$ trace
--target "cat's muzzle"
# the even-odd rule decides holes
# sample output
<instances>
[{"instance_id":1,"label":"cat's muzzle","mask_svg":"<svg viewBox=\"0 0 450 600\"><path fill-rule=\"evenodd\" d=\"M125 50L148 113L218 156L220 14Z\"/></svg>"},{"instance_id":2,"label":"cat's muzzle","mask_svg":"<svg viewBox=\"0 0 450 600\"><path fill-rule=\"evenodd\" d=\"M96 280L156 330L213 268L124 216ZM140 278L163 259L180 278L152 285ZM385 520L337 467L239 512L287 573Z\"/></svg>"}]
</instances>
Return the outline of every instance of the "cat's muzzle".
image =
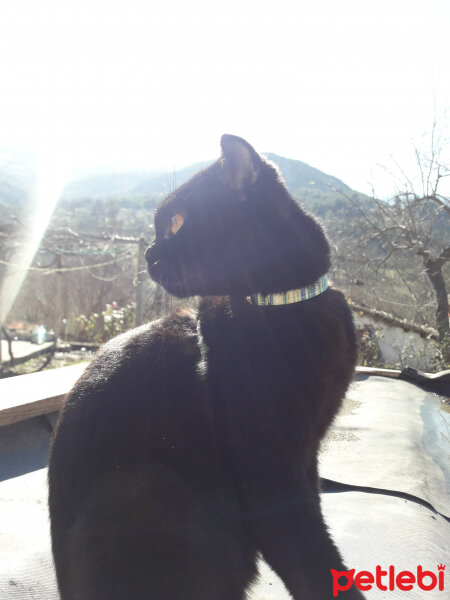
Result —
<instances>
[{"instance_id":1,"label":"cat's muzzle","mask_svg":"<svg viewBox=\"0 0 450 600\"><path fill-rule=\"evenodd\" d=\"M152 280L161 285L170 293L177 296L184 296L185 292L184 287L181 282L178 274L173 264L164 257L160 248L153 242L146 250L144 255L147 263L147 271Z\"/></svg>"},{"instance_id":2,"label":"cat's muzzle","mask_svg":"<svg viewBox=\"0 0 450 600\"><path fill-rule=\"evenodd\" d=\"M144 256L147 263L147 269L148 273L152 279L158 283L161 283L160 278L158 275L161 269L160 268L160 264L158 268L158 264L161 258L161 254L158 247L156 245L154 241L153 243L148 246L145 252Z\"/></svg>"},{"instance_id":3,"label":"cat's muzzle","mask_svg":"<svg viewBox=\"0 0 450 600\"><path fill-rule=\"evenodd\" d=\"M159 253L157 248L155 242L152 242L147 248L144 255L145 259L149 268L151 266L157 261L159 257Z\"/></svg>"}]
</instances>

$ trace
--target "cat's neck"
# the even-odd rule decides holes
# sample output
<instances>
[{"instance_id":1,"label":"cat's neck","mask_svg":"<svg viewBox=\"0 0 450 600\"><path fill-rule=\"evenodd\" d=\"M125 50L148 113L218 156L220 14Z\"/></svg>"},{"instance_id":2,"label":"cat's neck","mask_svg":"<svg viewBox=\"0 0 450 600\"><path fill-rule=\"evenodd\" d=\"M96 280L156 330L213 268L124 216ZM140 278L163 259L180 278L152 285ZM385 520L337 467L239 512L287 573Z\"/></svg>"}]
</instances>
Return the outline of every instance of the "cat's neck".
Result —
<instances>
[{"instance_id":1,"label":"cat's neck","mask_svg":"<svg viewBox=\"0 0 450 600\"><path fill-rule=\"evenodd\" d=\"M201 298L197 317L200 349L203 357L208 349L213 349L214 353L220 355L228 353L230 349L244 346L251 352L257 351L258 347L285 345L289 340L302 339L305 328L309 329L317 327L321 328L320 324L329 306L329 296L334 293L330 286L325 291L305 301L301 301L279 305L268 304L264 306L252 303L248 298L241 296L211 296Z\"/></svg>"}]
</instances>

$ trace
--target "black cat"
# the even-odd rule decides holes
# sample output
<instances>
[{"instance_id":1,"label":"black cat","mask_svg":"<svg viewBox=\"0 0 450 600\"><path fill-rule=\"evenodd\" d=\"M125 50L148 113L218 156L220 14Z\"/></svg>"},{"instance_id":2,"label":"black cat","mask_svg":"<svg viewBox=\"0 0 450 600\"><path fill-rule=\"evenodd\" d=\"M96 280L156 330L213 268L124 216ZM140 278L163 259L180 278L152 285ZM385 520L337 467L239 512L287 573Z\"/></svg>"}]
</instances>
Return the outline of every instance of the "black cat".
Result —
<instances>
[{"instance_id":1,"label":"black cat","mask_svg":"<svg viewBox=\"0 0 450 600\"><path fill-rule=\"evenodd\" d=\"M66 399L53 443L49 469L51 532L58 582L63 600L240 600L255 574L255 557L259 551L281 577L295 599L328 600L333 596L330 569L346 569L327 532L320 509L317 466L318 445L336 413L352 377L356 354L352 318L342 293L327 286L326 275L329 265L329 246L319 225L291 198L276 169L241 138L225 135L221 139L222 157L171 194L160 206L155 217L156 238L146 252L150 276L177 297L202 296L198 312L180 311L120 336L104 346ZM349 600L363 597L354 587L346 593Z\"/></svg>"}]
</instances>

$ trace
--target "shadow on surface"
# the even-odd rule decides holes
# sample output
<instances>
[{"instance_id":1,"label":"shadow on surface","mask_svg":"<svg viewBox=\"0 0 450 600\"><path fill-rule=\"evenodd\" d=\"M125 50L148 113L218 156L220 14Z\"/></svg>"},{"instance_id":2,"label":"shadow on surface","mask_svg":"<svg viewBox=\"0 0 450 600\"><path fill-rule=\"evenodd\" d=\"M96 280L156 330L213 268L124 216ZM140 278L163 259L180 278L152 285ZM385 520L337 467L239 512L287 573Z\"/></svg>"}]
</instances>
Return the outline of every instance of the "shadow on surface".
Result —
<instances>
[{"instance_id":1,"label":"shadow on surface","mask_svg":"<svg viewBox=\"0 0 450 600\"><path fill-rule=\"evenodd\" d=\"M38 417L21 422L16 423L0 428L0 482L15 477L46 467L48 459L48 450L50 438L52 433L50 424L45 417Z\"/></svg>"}]
</instances>

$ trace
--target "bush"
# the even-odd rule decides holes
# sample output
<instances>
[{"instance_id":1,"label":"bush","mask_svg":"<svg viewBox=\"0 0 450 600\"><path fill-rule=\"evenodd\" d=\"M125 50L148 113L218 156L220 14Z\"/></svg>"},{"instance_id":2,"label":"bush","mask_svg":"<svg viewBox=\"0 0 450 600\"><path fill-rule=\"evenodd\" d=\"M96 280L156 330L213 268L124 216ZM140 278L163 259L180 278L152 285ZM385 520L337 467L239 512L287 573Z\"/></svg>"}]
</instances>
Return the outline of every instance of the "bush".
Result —
<instances>
[{"instance_id":1,"label":"bush","mask_svg":"<svg viewBox=\"0 0 450 600\"><path fill-rule=\"evenodd\" d=\"M100 313L92 313L88 316L84 315L80 315L77 319L78 336L80 341L99 343L103 343L112 338L132 328L135 323L135 304L131 303L123 307L119 307L115 301L110 304L106 304L105 310Z\"/></svg>"}]
</instances>

